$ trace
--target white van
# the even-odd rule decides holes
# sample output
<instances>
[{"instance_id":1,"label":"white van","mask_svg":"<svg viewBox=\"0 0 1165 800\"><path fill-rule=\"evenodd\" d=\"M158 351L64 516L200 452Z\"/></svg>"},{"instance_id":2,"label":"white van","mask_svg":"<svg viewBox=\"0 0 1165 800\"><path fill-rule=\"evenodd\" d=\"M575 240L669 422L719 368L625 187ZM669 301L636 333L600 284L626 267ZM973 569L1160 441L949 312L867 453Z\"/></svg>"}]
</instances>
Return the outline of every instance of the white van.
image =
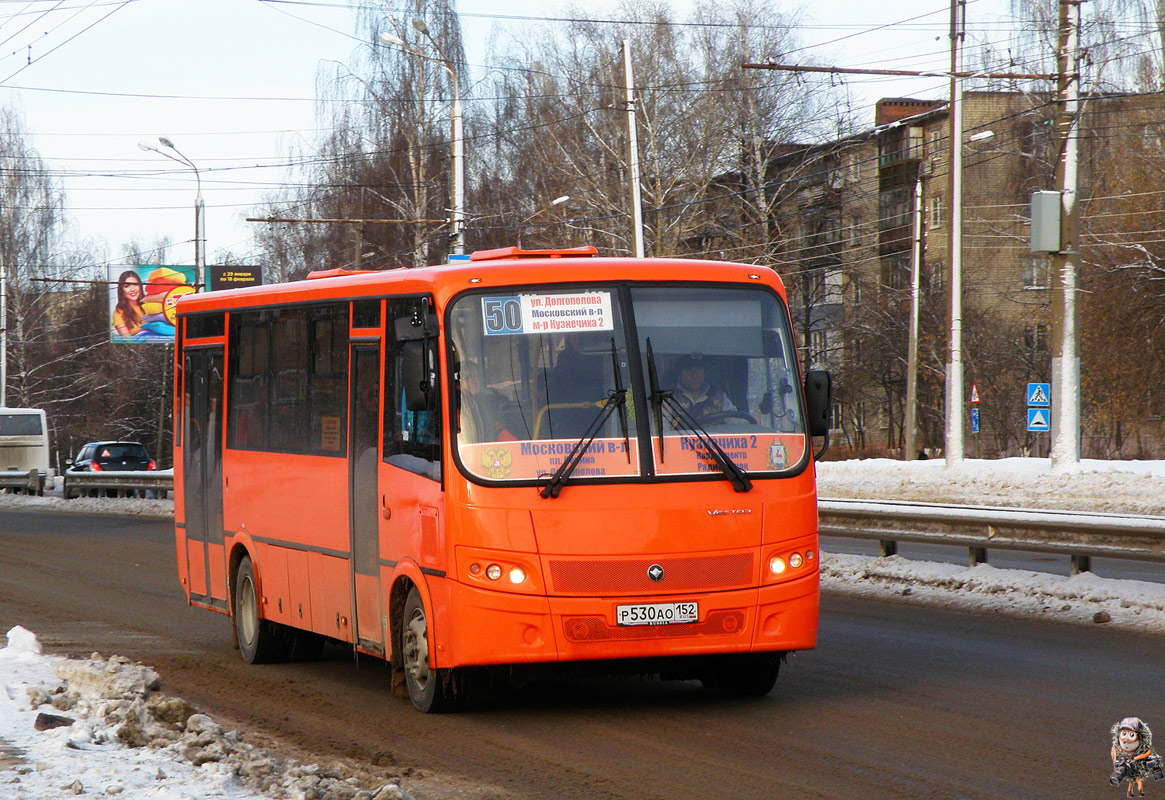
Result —
<instances>
[{"instance_id":1,"label":"white van","mask_svg":"<svg viewBox=\"0 0 1165 800\"><path fill-rule=\"evenodd\" d=\"M0 408L0 472L18 472L26 475L34 468L43 480L51 476L47 426L45 412L40 409L16 408Z\"/></svg>"}]
</instances>

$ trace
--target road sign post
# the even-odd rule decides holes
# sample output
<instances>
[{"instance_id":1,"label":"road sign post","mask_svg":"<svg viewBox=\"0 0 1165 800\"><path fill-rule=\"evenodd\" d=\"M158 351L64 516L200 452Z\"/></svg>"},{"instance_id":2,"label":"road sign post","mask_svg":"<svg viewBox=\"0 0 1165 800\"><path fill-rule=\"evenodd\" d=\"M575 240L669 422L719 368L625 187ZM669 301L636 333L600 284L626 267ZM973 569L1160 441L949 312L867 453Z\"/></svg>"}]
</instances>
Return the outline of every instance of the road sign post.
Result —
<instances>
[{"instance_id":1,"label":"road sign post","mask_svg":"<svg viewBox=\"0 0 1165 800\"><path fill-rule=\"evenodd\" d=\"M1027 431L1036 434L1036 441L1038 446L1039 433L1049 433L1051 425L1051 387L1049 383L1028 383L1026 392L1027 400Z\"/></svg>"}]
</instances>

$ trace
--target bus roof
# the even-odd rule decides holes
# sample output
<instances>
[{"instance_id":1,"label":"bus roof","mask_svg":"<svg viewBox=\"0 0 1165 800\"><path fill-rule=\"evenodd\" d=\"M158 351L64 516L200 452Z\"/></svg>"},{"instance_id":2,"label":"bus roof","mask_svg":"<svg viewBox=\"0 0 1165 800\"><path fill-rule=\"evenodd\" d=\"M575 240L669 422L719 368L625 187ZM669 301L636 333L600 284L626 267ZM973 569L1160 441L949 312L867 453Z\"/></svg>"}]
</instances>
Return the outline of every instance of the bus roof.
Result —
<instances>
[{"instance_id":1,"label":"bus roof","mask_svg":"<svg viewBox=\"0 0 1165 800\"><path fill-rule=\"evenodd\" d=\"M325 271L305 280L186 295L178 301L177 313L184 314L314 301L353 299L365 296L432 293L441 306L453 295L466 289L522 285L609 283L615 281L705 282L760 283L775 288L784 296L784 287L776 273L767 268L737 263L676 258L582 257L590 254L575 251L570 258L548 253L564 251L519 251L521 255L512 255L505 251L486 251L488 257L420 268L368 271L341 269Z\"/></svg>"}]
</instances>

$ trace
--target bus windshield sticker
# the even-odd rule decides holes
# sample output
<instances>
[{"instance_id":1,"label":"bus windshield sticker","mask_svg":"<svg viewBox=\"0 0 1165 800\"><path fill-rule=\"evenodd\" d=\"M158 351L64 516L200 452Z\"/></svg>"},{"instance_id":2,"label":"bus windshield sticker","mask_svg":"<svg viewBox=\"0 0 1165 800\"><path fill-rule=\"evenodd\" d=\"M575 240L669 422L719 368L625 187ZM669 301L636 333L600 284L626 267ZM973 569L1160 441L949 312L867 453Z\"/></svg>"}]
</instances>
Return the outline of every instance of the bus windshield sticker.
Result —
<instances>
[{"instance_id":1,"label":"bus windshield sticker","mask_svg":"<svg viewBox=\"0 0 1165 800\"><path fill-rule=\"evenodd\" d=\"M502 335L610 331L615 329L611 306L611 293L594 291L565 294L528 294L482 297L482 307L485 335Z\"/></svg>"},{"instance_id":2,"label":"bus windshield sticker","mask_svg":"<svg viewBox=\"0 0 1165 800\"><path fill-rule=\"evenodd\" d=\"M459 444L460 456L467 469L480 477L496 480L527 480L547 476L558 468L577 442L565 440L539 440L535 441L505 441L474 444ZM632 440L629 460L627 443L620 439L597 439L586 447L579 465L573 472L573 477L595 477L632 476L638 474L638 443Z\"/></svg>"}]
</instances>

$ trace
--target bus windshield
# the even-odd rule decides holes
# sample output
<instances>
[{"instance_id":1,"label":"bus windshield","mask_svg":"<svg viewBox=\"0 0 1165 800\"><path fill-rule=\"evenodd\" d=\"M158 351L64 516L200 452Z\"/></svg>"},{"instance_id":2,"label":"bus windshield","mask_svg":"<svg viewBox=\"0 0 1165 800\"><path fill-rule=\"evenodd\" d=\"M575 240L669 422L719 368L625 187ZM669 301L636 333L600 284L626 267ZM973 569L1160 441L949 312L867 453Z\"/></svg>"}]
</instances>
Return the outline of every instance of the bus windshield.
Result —
<instances>
[{"instance_id":1,"label":"bus windshield","mask_svg":"<svg viewBox=\"0 0 1165 800\"><path fill-rule=\"evenodd\" d=\"M474 293L458 297L450 311L456 451L468 476L486 481L530 481L550 477L582 441L582 452L569 480L713 474L723 479L722 467L705 445L709 437L742 471L770 473L800 468L808 448L787 315L778 296L760 287L594 286L575 291L553 288ZM634 325L636 340L629 342L628 326Z\"/></svg>"}]
</instances>

